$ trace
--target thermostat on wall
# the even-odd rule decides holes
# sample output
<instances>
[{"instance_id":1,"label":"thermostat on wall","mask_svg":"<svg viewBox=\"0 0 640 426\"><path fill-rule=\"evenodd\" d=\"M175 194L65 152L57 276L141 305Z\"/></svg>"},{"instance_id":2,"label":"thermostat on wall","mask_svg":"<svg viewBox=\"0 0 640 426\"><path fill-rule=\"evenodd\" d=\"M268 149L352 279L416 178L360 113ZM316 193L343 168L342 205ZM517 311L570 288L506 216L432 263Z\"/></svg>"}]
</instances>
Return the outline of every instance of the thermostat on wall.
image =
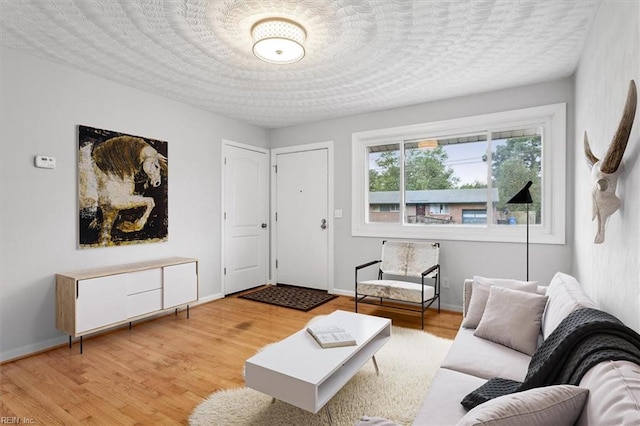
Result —
<instances>
[{"instance_id":1,"label":"thermostat on wall","mask_svg":"<svg viewBox=\"0 0 640 426\"><path fill-rule=\"evenodd\" d=\"M35 166L39 168L41 168L54 169L56 165L56 161L54 157L42 156L36 156L35 159Z\"/></svg>"}]
</instances>

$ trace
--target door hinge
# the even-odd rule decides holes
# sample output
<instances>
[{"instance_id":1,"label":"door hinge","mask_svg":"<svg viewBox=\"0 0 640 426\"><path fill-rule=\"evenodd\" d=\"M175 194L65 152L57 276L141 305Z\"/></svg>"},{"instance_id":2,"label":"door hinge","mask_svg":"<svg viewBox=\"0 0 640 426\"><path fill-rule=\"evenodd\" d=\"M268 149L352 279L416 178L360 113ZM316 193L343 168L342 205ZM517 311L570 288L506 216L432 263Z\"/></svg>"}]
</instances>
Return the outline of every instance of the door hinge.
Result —
<instances>
[{"instance_id":1,"label":"door hinge","mask_svg":"<svg viewBox=\"0 0 640 426\"><path fill-rule=\"evenodd\" d=\"M224 212L224 216L223 217L225 221L227 218L227 214L228 213Z\"/></svg>"},{"instance_id":2,"label":"door hinge","mask_svg":"<svg viewBox=\"0 0 640 426\"><path fill-rule=\"evenodd\" d=\"M224 165L228 164L227 163L227 159L225 156L224 161Z\"/></svg>"},{"instance_id":3,"label":"door hinge","mask_svg":"<svg viewBox=\"0 0 640 426\"><path fill-rule=\"evenodd\" d=\"M274 165L276 175L278 172L278 165Z\"/></svg>"},{"instance_id":4,"label":"door hinge","mask_svg":"<svg viewBox=\"0 0 640 426\"><path fill-rule=\"evenodd\" d=\"M275 216L275 220L277 223L278 219L278 214L276 211Z\"/></svg>"},{"instance_id":5,"label":"door hinge","mask_svg":"<svg viewBox=\"0 0 640 426\"><path fill-rule=\"evenodd\" d=\"M225 266L223 269L224 275L228 274L227 273L227 269Z\"/></svg>"},{"instance_id":6,"label":"door hinge","mask_svg":"<svg viewBox=\"0 0 640 426\"><path fill-rule=\"evenodd\" d=\"M277 270L278 266L278 261L276 258L275 263L275 267Z\"/></svg>"}]
</instances>

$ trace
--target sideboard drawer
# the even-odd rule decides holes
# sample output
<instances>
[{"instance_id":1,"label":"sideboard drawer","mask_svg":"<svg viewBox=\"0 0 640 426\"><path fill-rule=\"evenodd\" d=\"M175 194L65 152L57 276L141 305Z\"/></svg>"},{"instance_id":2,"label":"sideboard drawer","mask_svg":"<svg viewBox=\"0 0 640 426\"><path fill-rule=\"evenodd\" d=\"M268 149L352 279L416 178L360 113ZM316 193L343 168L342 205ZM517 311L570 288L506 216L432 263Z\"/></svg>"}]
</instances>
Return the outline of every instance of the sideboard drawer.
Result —
<instances>
[{"instance_id":1,"label":"sideboard drawer","mask_svg":"<svg viewBox=\"0 0 640 426\"><path fill-rule=\"evenodd\" d=\"M162 310L162 289L158 289L145 292L133 294L127 296L127 317L131 318L151 312Z\"/></svg>"},{"instance_id":2,"label":"sideboard drawer","mask_svg":"<svg viewBox=\"0 0 640 426\"><path fill-rule=\"evenodd\" d=\"M151 269L142 271L132 272L127 274L127 294L130 295L145 292L151 290L161 289L162 285L162 271L161 267L156 269Z\"/></svg>"}]
</instances>

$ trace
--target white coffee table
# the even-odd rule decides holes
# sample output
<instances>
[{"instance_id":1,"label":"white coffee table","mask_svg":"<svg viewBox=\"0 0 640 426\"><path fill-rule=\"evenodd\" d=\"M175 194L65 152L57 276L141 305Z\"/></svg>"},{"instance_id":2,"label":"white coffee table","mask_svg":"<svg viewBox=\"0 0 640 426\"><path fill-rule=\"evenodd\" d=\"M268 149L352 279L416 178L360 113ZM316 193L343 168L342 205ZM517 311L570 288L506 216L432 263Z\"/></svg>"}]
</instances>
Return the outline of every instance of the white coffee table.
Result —
<instances>
[{"instance_id":1,"label":"white coffee table","mask_svg":"<svg viewBox=\"0 0 640 426\"><path fill-rule=\"evenodd\" d=\"M338 310L317 320L313 325L339 325L356 338L357 346L352 346L322 349L305 328L287 338L266 348L245 362L245 380L246 386L313 413L317 413L361 368L371 358L375 364L374 354L391 338L391 323L389 319ZM327 406L327 413L331 421L330 413Z\"/></svg>"}]
</instances>

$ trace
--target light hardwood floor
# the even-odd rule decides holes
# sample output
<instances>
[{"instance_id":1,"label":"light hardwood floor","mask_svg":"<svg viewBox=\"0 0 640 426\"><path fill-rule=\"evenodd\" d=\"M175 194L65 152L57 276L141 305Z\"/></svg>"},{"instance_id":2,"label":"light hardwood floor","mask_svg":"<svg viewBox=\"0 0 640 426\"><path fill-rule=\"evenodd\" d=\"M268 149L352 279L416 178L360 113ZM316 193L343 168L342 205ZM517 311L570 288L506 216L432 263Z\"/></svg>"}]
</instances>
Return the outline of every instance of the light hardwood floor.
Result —
<instances>
[{"instance_id":1,"label":"light hardwood floor","mask_svg":"<svg viewBox=\"0 0 640 426\"><path fill-rule=\"evenodd\" d=\"M244 361L265 345L281 339L302 328L312 316L330 313L337 309L354 311L353 298L342 296L306 313L229 296L223 299L191 308L188 320L185 311L135 324L130 331L127 327L84 339L84 354L80 355L77 343L70 350L67 345L43 353L0 365L0 418L17 416L23 424L30 420L39 425L70 425L82 423L111 425L166 424L186 424L191 411L204 399L215 391L244 386L242 373ZM453 338L462 321L461 313L429 310L425 315L425 331L442 337ZM359 312L390 317L395 326L420 329L420 319L418 314L397 311L362 305Z\"/></svg>"}]
</instances>

